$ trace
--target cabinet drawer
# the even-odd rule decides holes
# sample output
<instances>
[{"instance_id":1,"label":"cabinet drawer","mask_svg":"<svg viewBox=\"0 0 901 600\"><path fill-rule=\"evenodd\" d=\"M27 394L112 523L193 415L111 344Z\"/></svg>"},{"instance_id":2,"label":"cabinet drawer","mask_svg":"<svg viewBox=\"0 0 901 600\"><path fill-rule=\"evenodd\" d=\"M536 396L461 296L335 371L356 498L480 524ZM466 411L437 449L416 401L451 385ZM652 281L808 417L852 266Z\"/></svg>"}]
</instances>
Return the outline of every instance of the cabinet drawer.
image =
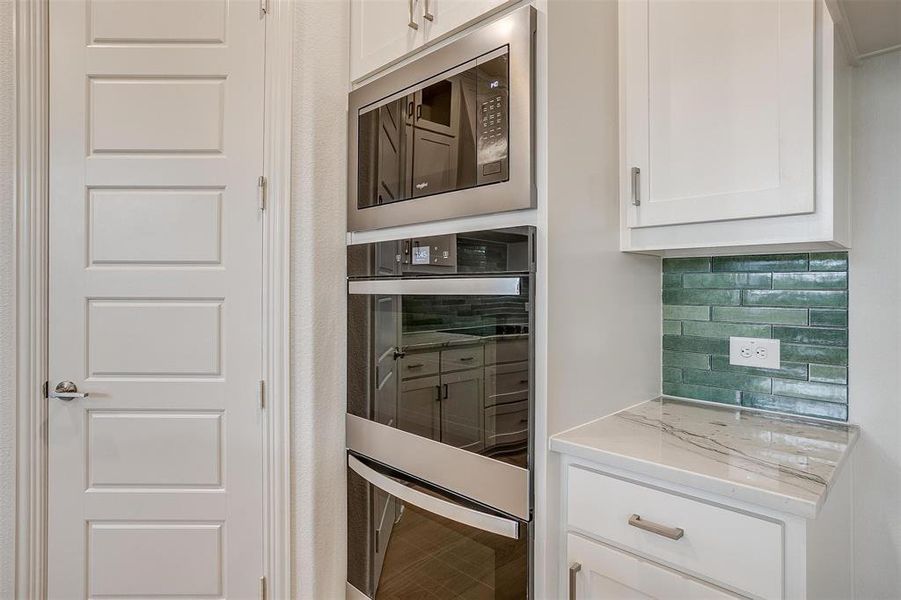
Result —
<instances>
[{"instance_id":1,"label":"cabinet drawer","mask_svg":"<svg viewBox=\"0 0 901 600\"><path fill-rule=\"evenodd\" d=\"M481 345L447 350L441 352L441 371L446 372L483 366L484 360L484 350Z\"/></svg>"},{"instance_id":2,"label":"cabinet drawer","mask_svg":"<svg viewBox=\"0 0 901 600\"><path fill-rule=\"evenodd\" d=\"M421 376L437 374L439 370L440 356L440 352L424 352L406 355L401 361L401 375L404 379Z\"/></svg>"},{"instance_id":3,"label":"cabinet drawer","mask_svg":"<svg viewBox=\"0 0 901 600\"><path fill-rule=\"evenodd\" d=\"M501 404L528 400L529 386L529 362L495 365L486 368L486 407Z\"/></svg>"},{"instance_id":4,"label":"cabinet drawer","mask_svg":"<svg viewBox=\"0 0 901 600\"><path fill-rule=\"evenodd\" d=\"M485 410L485 447L522 443L528 439L528 427L529 407L527 401L506 404L490 407Z\"/></svg>"},{"instance_id":5,"label":"cabinet drawer","mask_svg":"<svg viewBox=\"0 0 901 600\"><path fill-rule=\"evenodd\" d=\"M567 505L569 526L676 568L764 598L783 598L783 537L781 524L743 514L576 467L570 467L568 472ZM629 523L631 515L638 515L644 525L658 524L670 528L680 528L683 532L681 539L672 539Z\"/></svg>"},{"instance_id":6,"label":"cabinet drawer","mask_svg":"<svg viewBox=\"0 0 901 600\"><path fill-rule=\"evenodd\" d=\"M573 534L567 534L568 565L579 564L575 579L571 582L575 587L570 596L580 600L639 599L706 600L735 600L739 596L706 584L689 576L661 566L633 555Z\"/></svg>"},{"instance_id":7,"label":"cabinet drawer","mask_svg":"<svg viewBox=\"0 0 901 600\"><path fill-rule=\"evenodd\" d=\"M493 341L487 344L485 352L485 356L486 364L506 363L528 361L529 357L529 341L527 337L518 339Z\"/></svg>"}]
</instances>

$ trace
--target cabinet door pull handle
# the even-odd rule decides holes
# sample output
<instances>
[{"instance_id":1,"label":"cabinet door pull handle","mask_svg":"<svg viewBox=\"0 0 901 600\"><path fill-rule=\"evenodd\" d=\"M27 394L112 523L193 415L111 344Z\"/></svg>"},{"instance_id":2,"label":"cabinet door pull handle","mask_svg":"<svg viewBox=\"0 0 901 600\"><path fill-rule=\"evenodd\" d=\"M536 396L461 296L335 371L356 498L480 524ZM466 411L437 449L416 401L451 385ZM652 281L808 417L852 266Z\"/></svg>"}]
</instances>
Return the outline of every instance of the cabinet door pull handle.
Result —
<instances>
[{"instance_id":1,"label":"cabinet door pull handle","mask_svg":"<svg viewBox=\"0 0 901 600\"><path fill-rule=\"evenodd\" d=\"M415 0L409 0L409 18L408 27L414 30L418 30L419 26L414 20L413 17Z\"/></svg>"},{"instance_id":2,"label":"cabinet door pull handle","mask_svg":"<svg viewBox=\"0 0 901 600\"><path fill-rule=\"evenodd\" d=\"M443 383L443 390L444 388L443 397L445 399L447 399L449 395L449 384L445 383L444 385Z\"/></svg>"},{"instance_id":3,"label":"cabinet door pull handle","mask_svg":"<svg viewBox=\"0 0 901 600\"><path fill-rule=\"evenodd\" d=\"M637 514L632 514L629 518L628 525L674 540L680 540L684 535L684 529L669 527L653 522L644 520Z\"/></svg>"},{"instance_id":4,"label":"cabinet door pull handle","mask_svg":"<svg viewBox=\"0 0 901 600\"><path fill-rule=\"evenodd\" d=\"M569 600L576 600L577 584L577 575L581 570L581 564L577 562L572 562L569 567L569 573L568 592Z\"/></svg>"},{"instance_id":5,"label":"cabinet door pull handle","mask_svg":"<svg viewBox=\"0 0 901 600\"><path fill-rule=\"evenodd\" d=\"M641 204L640 191L640 168L636 167L632 167L631 172L631 180L632 202L633 206L638 206Z\"/></svg>"},{"instance_id":6,"label":"cabinet door pull handle","mask_svg":"<svg viewBox=\"0 0 901 600\"><path fill-rule=\"evenodd\" d=\"M423 17L430 22L434 20L434 16L429 10L429 0L425 0L424 3L424 13Z\"/></svg>"},{"instance_id":7,"label":"cabinet door pull handle","mask_svg":"<svg viewBox=\"0 0 901 600\"><path fill-rule=\"evenodd\" d=\"M422 117L422 104L418 104L416 107L416 120L420 120Z\"/></svg>"}]
</instances>

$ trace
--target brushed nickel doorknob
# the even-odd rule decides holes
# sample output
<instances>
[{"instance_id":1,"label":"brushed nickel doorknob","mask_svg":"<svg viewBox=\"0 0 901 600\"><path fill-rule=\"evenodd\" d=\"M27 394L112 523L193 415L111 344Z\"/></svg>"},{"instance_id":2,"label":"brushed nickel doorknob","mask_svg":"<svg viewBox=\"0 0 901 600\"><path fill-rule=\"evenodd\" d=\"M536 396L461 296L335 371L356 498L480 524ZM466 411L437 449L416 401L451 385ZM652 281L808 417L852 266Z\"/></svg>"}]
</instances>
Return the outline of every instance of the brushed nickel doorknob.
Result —
<instances>
[{"instance_id":1,"label":"brushed nickel doorknob","mask_svg":"<svg viewBox=\"0 0 901 600\"><path fill-rule=\"evenodd\" d=\"M85 398L89 396L89 394L85 392L78 392L77 387L72 381L63 381L58 383L54 390L49 393L49 397L56 398L66 401L70 401L75 398Z\"/></svg>"}]
</instances>

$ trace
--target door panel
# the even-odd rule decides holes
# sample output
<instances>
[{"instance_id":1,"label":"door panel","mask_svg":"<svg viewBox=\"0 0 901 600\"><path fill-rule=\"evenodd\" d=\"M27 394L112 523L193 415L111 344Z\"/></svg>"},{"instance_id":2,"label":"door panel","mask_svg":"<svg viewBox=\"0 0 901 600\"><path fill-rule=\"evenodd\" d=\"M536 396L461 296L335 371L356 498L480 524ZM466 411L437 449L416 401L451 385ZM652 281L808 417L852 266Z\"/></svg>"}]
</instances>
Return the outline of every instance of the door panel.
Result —
<instances>
[{"instance_id":1,"label":"door panel","mask_svg":"<svg viewBox=\"0 0 901 600\"><path fill-rule=\"evenodd\" d=\"M724 600L741 598L722 589L704 583L698 580L598 542L591 541L575 534L567 534L568 566L579 565L574 583L576 587L575 593L570 592L570 598L581 600L606 600L612 598L619 600Z\"/></svg>"},{"instance_id":2,"label":"door panel","mask_svg":"<svg viewBox=\"0 0 901 600\"><path fill-rule=\"evenodd\" d=\"M54 598L106 597L256 597L262 571L262 433L258 394L261 354L261 216L257 208L257 179L262 171L264 30L257 3L246 0L187 0L181 3L113 0L57 0L50 7L50 385L69 380L90 397L49 401L49 597Z\"/></svg>"},{"instance_id":3,"label":"door panel","mask_svg":"<svg viewBox=\"0 0 901 600\"><path fill-rule=\"evenodd\" d=\"M412 196L417 197L430 195L450 190L456 187L457 179L457 141L455 137L439 134L416 128L414 132L414 156L413 161Z\"/></svg>"},{"instance_id":4,"label":"door panel","mask_svg":"<svg viewBox=\"0 0 901 600\"><path fill-rule=\"evenodd\" d=\"M434 440L440 440L440 413L441 401L439 376L408 380L403 382L399 401L398 414L398 429L402 430Z\"/></svg>"},{"instance_id":5,"label":"door panel","mask_svg":"<svg viewBox=\"0 0 901 600\"><path fill-rule=\"evenodd\" d=\"M483 448L483 391L484 373L483 369L472 369L472 370L442 375L441 380L444 387L444 396L441 413L441 441L452 446L478 452Z\"/></svg>"},{"instance_id":6,"label":"door panel","mask_svg":"<svg viewBox=\"0 0 901 600\"><path fill-rule=\"evenodd\" d=\"M622 195L629 203L629 226L637 227L807 213L814 211L814 1L744 2L740 0L684 2L644 0L624 3L621 20L625 129L625 163L621 165ZM633 181L632 168L640 169Z\"/></svg>"}]
</instances>

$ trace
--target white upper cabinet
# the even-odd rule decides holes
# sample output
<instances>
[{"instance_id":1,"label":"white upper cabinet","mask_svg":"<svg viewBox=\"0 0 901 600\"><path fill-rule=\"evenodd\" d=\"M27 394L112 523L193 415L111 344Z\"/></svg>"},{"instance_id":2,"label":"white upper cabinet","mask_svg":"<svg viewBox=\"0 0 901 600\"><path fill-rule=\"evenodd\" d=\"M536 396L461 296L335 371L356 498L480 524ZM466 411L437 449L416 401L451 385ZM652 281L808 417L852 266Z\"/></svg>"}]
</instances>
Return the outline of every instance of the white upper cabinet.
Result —
<instances>
[{"instance_id":1,"label":"white upper cabinet","mask_svg":"<svg viewBox=\"0 0 901 600\"><path fill-rule=\"evenodd\" d=\"M832 152L823 145L833 145L835 78L834 35L828 13L816 0L775 0L757 3L741 0L620 0L621 185L624 250L664 250L806 243L843 244L833 213L832 180L827 187L817 177L833 174Z\"/></svg>"},{"instance_id":2,"label":"white upper cabinet","mask_svg":"<svg viewBox=\"0 0 901 600\"><path fill-rule=\"evenodd\" d=\"M434 43L459 30L510 1L508 0L351 0L351 81L357 81L409 55L426 45Z\"/></svg>"}]
</instances>

